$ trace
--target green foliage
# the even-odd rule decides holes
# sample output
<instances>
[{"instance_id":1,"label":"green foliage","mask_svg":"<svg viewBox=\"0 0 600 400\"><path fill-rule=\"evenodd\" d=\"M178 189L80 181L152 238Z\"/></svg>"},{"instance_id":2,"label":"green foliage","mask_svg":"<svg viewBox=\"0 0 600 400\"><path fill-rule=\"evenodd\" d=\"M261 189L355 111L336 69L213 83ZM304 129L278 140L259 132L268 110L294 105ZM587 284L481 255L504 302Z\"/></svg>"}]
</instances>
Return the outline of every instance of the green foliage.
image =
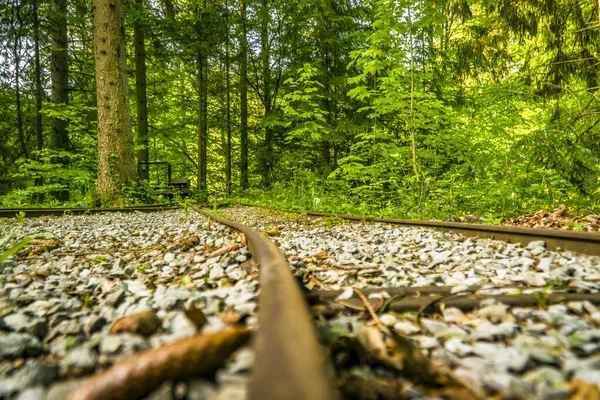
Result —
<instances>
[{"instance_id":1,"label":"green foliage","mask_svg":"<svg viewBox=\"0 0 600 400\"><path fill-rule=\"evenodd\" d=\"M226 193L226 138L231 132L233 161L232 189L238 198L281 207L374 215L440 219L472 213L493 224L504 216L558 207L562 203L581 212L600 212L600 107L597 102L599 33L596 4L562 0L514 5L506 1L435 1L383 0L311 2L298 0L269 2L266 13L261 2L249 1L243 23L238 5L177 0L144 6L127 3L125 31L131 39L133 22L142 26L146 39L150 160L171 162L175 179L188 177L195 188L198 175L199 55L211 60L203 75L208 83L207 148L207 187L193 193L195 199L210 201L212 192ZM0 207L88 205L97 174L96 118L91 13L87 3L77 1L67 15L70 39L78 45L69 46L69 105L43 102L43 150L37 151L32 36L31 3L8 2L0 19L0 35L6 42L0 74ZM240 77L249 88L248 106L249 190L241 193L236 187L240 176ZM153 177L150 182L139 181L124 189L128 204L169 202L165 179ZM42 23L42 86L50 89L50 30ZM69 144L64 150L52 150L52 123L56 118L68 124ZM239 77L240 32L248 32L248 76ZM20 93L21 111L17 110L14 59L21 57ZM268 192L260 188L266 155L273 186ZM132 121L137 121L134 79L130 79ZM8 9L13 6L24 12L20 21ZM190 200L172 199L188 212ZM136 69L132 51L128 51L130 72Z\"/></svg>"},{"instance_id":2,"label":"green foliage","mask_svg":"<svg viewBox=\"0 0 600 400\"><path fill-rule=\"evenodd\" d=\"M1 249L3 251L0 255L0 263L4 262L8 258L15 254L24 247L32 240L36 238L46 235L42 233L43 234L38 234L26 237L23 238L14 244L12 246L8 247L11 240L13 236L11 235L7 241L6 240Z\"/></svg>"},{"instance_id":3,"label":"green foliage","mask_svg":"<svg viewBox=\"0 0 600 400\"><path fill-rule=\"evenodd\" d=\"M322 108L320 101L325 97L320 93L325 86L315 79L318 77L318 69L306 62L303 66L296 71L296 77L290 77L284 83L289 91L283 98L285 106L283 109L285 120L284 127L288 128L285 139L287 142L300 141L307 145L328 136L329 130L326 119L328 112Z\"/></svg>"}]
</instances>

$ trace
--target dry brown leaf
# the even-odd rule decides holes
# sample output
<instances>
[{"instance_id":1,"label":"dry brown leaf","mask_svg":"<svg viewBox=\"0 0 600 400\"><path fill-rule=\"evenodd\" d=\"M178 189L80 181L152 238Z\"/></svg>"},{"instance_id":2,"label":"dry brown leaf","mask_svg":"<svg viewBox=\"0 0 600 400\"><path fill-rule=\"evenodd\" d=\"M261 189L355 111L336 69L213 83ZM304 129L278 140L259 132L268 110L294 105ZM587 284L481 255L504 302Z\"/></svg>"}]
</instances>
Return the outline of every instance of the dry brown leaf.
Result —
<instances>
[{"instance_id":1,"label":"dry brown leaf","mask_svg":"<svg viewBox=\"0 0 600 400\"><path fill-rule=\"evenodd\" d=\"M235 243L233 244L224 246L216 250L209 254L208 258L211 258L221 256L221 255L238 249L239 248L239 244Z\"/></svg>"},{"instance_id":2,"label":"dry brown leaf","mask_svg":"<svg viewBox=\"0 0 600 400\"><path fill-rule=\"evenodd\" d=\"M192 306L184 312L186 316L195 326L198 332L206 325L207 321L208 322L206 317L201 309L194 306Z\"/></svg>"},{"instance_id":3,"label":"dry brown leaf","mask_svg":"<svg viewBox=\"0 0 600 400\"><path fill-rule=\"evenodd\" d=\"M268 229L267 228L266 233L267 235L272 237L281 235L280 234L280 232L278 228L276 227Z\"/></svg>"},{"instance_id":4,"label":"dry brown leaf","mask_svg":"<svg viewBox=\"0 0 600 400\"><path fill-rule=\"evenodd\" d=\"M570 383L569 394L569 400L600 400L600 391L598 385L591 383L579 380L574 380Z\"/></svg>"},{"instance_id":5,"label":"dry brown leaf","mask_svg":"<svg viewBox=\"0 0 600 400\"><path fill-rule=\"evenodd\" d=\"M336 300L337 303L342 305L348 308L359 311L368 311L364 303L361 299L352 298L348 299L344 299ZM374 310L378 310L382 307L384 303L384 299L380 297L374 298L368 300L370 305Z\"/></svg>"},{"instance_id":6,"label":"dry brown leaf","mask_svg":"<svg viewBox=\"0 0 600 400\"><path fill-rule=\"evenodd\" d=\"M224 364L231 353L247 343L250 337L250 331L244 328L237 327L228 329L209 335L197 335L174 342L136 355L95 376L69 395L68 400L100 400L109 399L120 400L139 399L151 392L163 382L171 380L182 380L193 377L205 377L211 375Z\"/></svg>"},{"instance_id":7,"label":"dry brown leaf","mask_svg":"<svg viewBox=\"0 0 600 400\"><path fill-rule=\"evenodd\" d=\"M424 355L413 341L392 331L388 330L383 331L381 327L373 326L363 326L359 332L358 339L366 352L372 358L389 367L401 372L411 379L418 382L428 385L438 386L445 386L451 384L456 385L453 379L447 374L441 373L437 367Z\"/></svg>"},{"instance_id":8,"label":"dry brown leaf","mask_svg":"<svg viewBox=\"0 0 600 400\"><path fill-rule=\"evenodd\" d=\"M311 274L308 274L310 275L304 277L305 282L307 280L309 281L305 283L305 285L308 290L312 290L315 287L322 287L324 286L322 282L317 279Z\"/></svg>"},{"instance_id":9,"label":"dry brown leaf","mask_svg":"<svg viewBox=\"0 0 600 400\"><path fill-rule=\"evenodd\" d=\"M151 335L157 331L161 327L162 323L154 311L150 310L139 313L128 315L116 321L112 327L109 333L114 334L126 332L139 334L146 337Z\"/></svg>"},{"instance_id":10,"label":"dry brown leaf","mask_svg":"<svg viewBox=\"0 0 600 400\"><path fill-rule=\"evenodd\" d=\"M331 257L326 250L322 250L312 255L311 257L315 258L318 260L328 259L331 258Z\"/></svg>"},{"instance_id":11,"label":"dry brown leaf","mask_svg":"<svg viewBox=\"0 0 600 400\"><path fill-rule=\"evenodd\" d=\"M31 248L31 254L37 255L46 252L56 249L64 245L62 242L56 239L45 239L37 238L31 240L26 247Z\"/></svg>"},{"instance_id":12,"label":"dry brown leaf","mask_svg":"<svg viewBox=\"0 0 600 400\"><path fill-rule=\"evenodd\" d=\"M240 264L240 268L248 274L255 273L258 269L258 267L253 259L250 259Z\"/></svg>"},{"instance_id":13,"label":"dry brown leaf","mask_svg":"<svg viewBox=\"0 0 600 400\"><path fill-rule=\"evenodd\" d=\"M448 400L475 400L478 398L470 392L464 388L453 386L449 386L443 388L439 390L436 390L430 393L433 397Z\"/></svg>"},{"instance_id":14,"label":"dry brown leaf","mask_svg":"<svg viewBox=\"0 0 600 400\"><path fill-rule=\"evenodd\" d=\"M199 245L200 241L198 237L194 235L192 235L180 243L181 249L181 250L185 252Z\"/></svg>"}]
</instances>

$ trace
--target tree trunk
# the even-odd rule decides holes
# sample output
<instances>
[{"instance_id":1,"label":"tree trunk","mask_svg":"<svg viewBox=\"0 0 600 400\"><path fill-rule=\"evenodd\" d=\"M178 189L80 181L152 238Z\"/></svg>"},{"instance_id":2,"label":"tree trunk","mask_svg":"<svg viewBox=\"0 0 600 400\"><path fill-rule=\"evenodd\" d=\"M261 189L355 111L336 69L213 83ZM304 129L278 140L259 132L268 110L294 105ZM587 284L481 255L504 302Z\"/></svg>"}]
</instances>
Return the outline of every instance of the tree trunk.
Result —
<instances>
[{"instance_id":1,"label":"tree trunk","mask_svg":"<svg viewBox=\"0 0 600 400\"><path fill-rule=\"evenodd\" d=\"M66 0L52 0L50 5L51 9L50 31L51 41L51 52L50 56L51 64L51 100L54 105L65 105L69 103L68 80L67 40L67 21L66 17L67 9L67 4ZM67 131L68 123L65 119L52 118L51 123L51 147L55 150L65 150L68 146L69 140ZM64 201L69 201L69 190L62 190L54 192L54 196L59 200ZM59 161L66 165L68 161L61 158Z\"/></svg>"},{"instance_id":2,"label":"tree trunk","mask_svg":"<svg viewBox=\"0 0 600 400\"><path fill-rule=\"evenodd\" d=\"M198 82L199 92L198 119L198 184L197 186L199 191L205 191L207 188L207 78L207 66L206 68L207 58L202 48L197 55Z\"/></svg>"},{"instance_id":3,"label":"tree trunk","mask_svg":"<svg viewBox=\"0 0 600 400\"><path fill-rule=\"evenodd\" d=\"M146 56L144 38L144 33L138 21L134 25L134 44L136 72L136 95L137 117L137 144L139 147L137 151L137 161L140 163L146 163L149 161L148 138L148 122L147 103L146 80ZM149 180L149 169L148 166L139 170L139 178L145 180ZM143 9L143 0L134 0L138 8L140 14Z\"/></svg>"},{"instance_id":4,"label":"tree trunk","mask_svg":"<svg viewBox=\"0 0 600 400\"><path fill-rule=\"evenodd\" d=\"M93 0L94 28L94 52L97 93L98 123L98 176L94 196L95 203L102 206L121 206L127 201L122 190L135 179L136 173L127 84L126 65L126 53L124 31L123 0Z\"/></svg>"},{"instance_id":5,"label":"tree trunk","mask_svg":"<svg viewBox=\"0 0 600 400\"><path fill-rule=\"evenodd\" d=\"M21 98L21 74L20 63L21 59L20 55L21 49L21 38L17 29L14 34L14 39L13 48L15 64L14 72L15 74L15 103L17 115L17 131L22 153L25 158L29 158L29 152L27 147L27 143L23 126L23 122ZM20 28L22 24L20 13L19 4L13 12L17 15L16 16Z\"/></svg>"},{"instance_id":6,"label":"tree trunk","mask_svg":"<svg viewBox=\"0 0 600 400\"><path fill-rule=\"evenodd\" d=\"M208 143L207 126L207 103L208 81L207 83L208 60L206 52L206 43L207 43L203 29L206 9L207 5L206 0L204 0L201 22L198 26L198 38L200 42L197 55L198 84L199 92L198 123L198 182L197 186L199 191L205 191L207 188L207 147Z\"/></svg>"},{"instance_id":7,"label":"tree trunk","mask_svg":"<svg viewBox=\"0 0 600 400\"><path fill-rule=\"evenodd\" d=\"M226 153L226 191L228 195L231 193L232 168L231 151L231 104L230 81L230 76L229 37L229 16L228 1L225 0L225 5L227 14L226 21L226 61L225 59L226 67L226 116L227 130Z\"/></svg>"},{"instance_id":8,"label":"tree trunk","mask_svg":"<svg viewBox=\"0 0 600 400\"><path fill-rule=\"evenodd\" d=\"M248 175L248 112L247 77L247 45L246 22L246 4L242 1L240 5L241 33L240 38L240 79L239 83L240 99L240 180L240 185L243 190L249 188Z\"/></svg>"},{"instance_id":9,"label":"tree trunk","mask_svg":"<svg viewBox=\"0 0 600 400\"><path fill-rule=\"evenodd\" d=\"M67 39L67 22L66 18L67 6L66 0L53 0L51 4L52 11L51 30L51 80L52 84L51 93L51 97L53 104L68 104L69 100L68 85ZM52 148L59 150L65 149L68 146L67 121L53 117L52 124Z\"/></svg>"},{"instance_id":10,"label":"tree trunk","mask_svg":"<svg viewBox=\"0 0 600 400\"><path fill-rule=\"evenodd\" d=\"M43 93L41 81L41 73L39 47L39 29L38 6L37 0L33 0L33 14L34 36L34 55L35 77L35 88L36 110L36 134L37 150L40 151L43 149L43 131L41 110L42 106Z\"/></svg>"},{"instance_id":11,"label":"tree trunk","mask_svg":"<svg viewBox=\"0 0 600 400\"><path fill-rule=\"evenodd\" d=\"M264 118L268 125L272 108L272 104L270 78L270 57L269 34L269 23L270 17L268 5L268 0L262 0L260 12L261 24L260 32L263 85ZM265 129L264 147L261 156L261 166L263 178L263 186L269 187L271 183L273 150L272 145L272 137L273 133L271 127L267 125Z\"/></svg>"},{"instance_id":12,"label":"tree trunk","mask_svg":"<svg viewBox=\"0 0 600 400\"><path fill-rule=\"evenodd\" d=\"M41 112L43 95L41 80L41 73L39 47L39 29L38 6L37 0L33 0L33 17L34 39L34 58L35 78L36 122L35 126L36 136L36 141L38 153L38 160L41 156L41 151L43 148L43 135L42 116ZM44 179L40 177L35 180L36 186L42 186L44 183ZM43 201L42 195L40 193L38 201Z\"/></svg>"}]
</instances>

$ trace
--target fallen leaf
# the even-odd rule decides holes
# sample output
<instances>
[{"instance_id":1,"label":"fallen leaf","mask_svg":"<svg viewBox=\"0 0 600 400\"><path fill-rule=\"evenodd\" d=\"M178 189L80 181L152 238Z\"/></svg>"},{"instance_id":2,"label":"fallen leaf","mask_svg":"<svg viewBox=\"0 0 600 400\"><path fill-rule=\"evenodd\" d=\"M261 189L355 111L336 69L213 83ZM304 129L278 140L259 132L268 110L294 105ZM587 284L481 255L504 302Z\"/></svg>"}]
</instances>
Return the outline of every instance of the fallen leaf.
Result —
<instances>
[{"instance_id":1,"label":"fallen leaf","mask_svg":"<svg viewBox=\"0 0 600 400\"><path fill-rule=\"evenodd\" d=\"M208 258L210 258L217 257L221 255L238 249L239 248L239 244L235 243L233 244L224 246L216 250L209 254Z\"/></svg>"},{"instance_id":2,"label":"fallen leaf","mask_svg":"<svg viewBox=\"0 0 600 400\"><path fill-rule=\"evenodd\" d=\"M600 400L600 391L598 385L591 383L579 380L574 380L570 383L569 394L569 400Z\"/></svg>"},{"instance_id":3,"label":"fallen leaf","mask_svg":"<svg viewBox=\"0 0 600 400\"><path fill-rule=\"evenodd\" d=\"M240 268L248 274L250 274L257 271L257 266L254 260L252 259L250 259L240 264Z\"/></svg>"},{"instance_id":4,"label":"fallen leaf","mask_svg":"<svg viewBox=\"0 0 600 400\"><path fill-rule=\"evenodd\" d=\"M161 327L162 323L154 311L150 310L134 314L128 315L116 321L112 327L109 333L114 334L126 332L139 334L146 337L151 335L157 331Z\"/></svg>"},{"instance_id":5,"label":"fallen leaf","mask_svg":"<svg viewBox=\"0 0 600 400\"><path fill-rule=\"evenodd\" d=\"M326 250L322 250L312 255L311 257L318 259L316 260L321 260L331 258L331 257Z\"/></svg>"},{"instance_id":6,"label":"fallen leaf","mask_svg":"<svg viewBox=\"0 0 600 400\"><path fill-rule=\"evenodd\" d=\"M201 309L196 307L197 306L192 306L184 312L186 316L195 326L198 332L205 326L208 321L205 315Z\"/></svg>"},{"instance_id":7,"label":"fallen leaf","mask_svg":"<svg viewBox=\"0 0 600 400\"><path fill-rule=\"evenodd\" d=\"M251 335L250 330L238 327L226 329L210 335L197 335L176 341L172 343L140 353L115 365L109 369L95 376L69 395L68 400L94 400L109 399L120 400L142 398L166 381L210 376L219 368L223 366L230 354L247 343Z\"/></svg>"},{"instance_id":8,"label":"fallen leaf","mask_svg":"<svg viewBox=\"0 0 600 400\"><path fill-rule=\"evenodd\" d=\"M459 386L458 382L454 380L452 376L439 370L420 350L416 344L410 339L389 330L382 331L378 326L361 326L358 337L358 341L363 347L366 353L373 359L404 374L412 380L425 384L439 387L448 385Z\"/></svg>"},{"instance_id":9,"label":"fallen leaf","mask_svg":"<svg viewBox=\"0 0 600 400\"><path fill-rule=\"evenodd\" d=\"M348 308L359 311L367 311L365 305L362 300L354 298L350 298L348 299L342 299L336 300L337 303L342 305ZM373 298L368 300L370 304L374 310L377 310L383 306L384 302L384 298L378 297L380 298Z\"/></svg>"},{"instance_id":10,"label":"fallen leaf","mask_svg":"<svg viewBox=\"0 0 600 400\"><path fill-rule=\"evenodd\" d=\"M181 250L185 252L199 245L200 244L200 240L197 236L193 235L188 238L187 239L182 241L180 245L181 246Z\"/></svg>"},{"instance_id":11,"label":"fallen leaf","mask_svg":"<svg viewBox=\"0 0 600 400\"><path fill-rule=\"evenodd\" d=\"M33 247L30 253L35 255L40 254L44 252L48 252L63 246L62 242L56 239L41 239L38 238L30 240L27 247Z\"/></svg>"},{"instance_id":12,"label":"fallen leaf","mask_svg":"<svg viewBox=\"0 0 600 400\"><path fill-rule=\"evenodd\" d=\"M269 236L273 237L274 236L279 236L280 234L280 232L278 228L276 226L275 228L271 228L266 230L266 234Z\"/></svg>"}]
</instances>

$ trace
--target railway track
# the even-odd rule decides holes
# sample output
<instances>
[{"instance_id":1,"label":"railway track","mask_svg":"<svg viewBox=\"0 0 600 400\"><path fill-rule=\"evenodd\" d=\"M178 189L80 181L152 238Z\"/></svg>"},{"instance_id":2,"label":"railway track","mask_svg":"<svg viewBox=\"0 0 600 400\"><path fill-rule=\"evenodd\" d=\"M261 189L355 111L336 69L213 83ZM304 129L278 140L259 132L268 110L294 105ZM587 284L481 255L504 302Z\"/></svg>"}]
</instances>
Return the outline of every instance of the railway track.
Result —
<instances>
[{"instance_id":1,"label":"railway track","mask_svg":"<svg viewBox=\"0 0 600 400\"><path fill-rule=\"evenodd\" d=\"M575 292L568 288L549 292L520 287L517 294L514 287L507 289L509 293L487 294L478 287L472 287L464 292L455 292L452 286L431 286L400 288L378 288L357 290L349 296L344 290L314 290L304 294L296 283L287 260L269 238L248 226L216 215L195 205L194 210L218 223L231 227L244 235L254 259L260 266L260 292L258 302L258 329L254 336L255 361L249 388L250 399L331 399L337 397L330 366L317 339L309 304L314 308L319 305L327 310L320 315L346 312L351 314L390 310L396 312L417 311L420 319L421 315L443 312L445 308L469 310L491 301L512 306L541 306L569 302L600 303L600 294ZM561 249L593 255L600 255L600 235L518 228L403 220L392 220L319 213L306 213L314 217L333 217L351 221L427 227L437 229L458 232L467 236L488 237L515 242L529 243L543 240L549 249ZM145 212L169 210L173 207L149 206L115 210L94 210L80 209L68 211L64 209L40 210L8 210L0 215L13 216L23 212L28 216L102 213L112 211L140 211ZM388 297L387 301L376 295L384 292Z\"/></svg>"},{"instance_id":2,"label":"railway track","mask_svg":"<svg viewBox=\"0 0 600 400\"><path fill-rule=\"evenodd\" d=\"M445 231L456 232L468 237L486 238L504 241L510 243L519 243L526 245L535 241L544 241L548 250L560 250L571 251L591 255L600 255L600 233L577 232L546 229L539 229L510 226L435 221L368 217L340 214L307 211L299 213L310 216L336 218L352 221L369 222L376 222L403 226L422 227ZM279 211L287 211L275 208L258 206L246 203L234 203L247 207L257 207Z\"/></svg>"},{"instance_id":3,"label":"railway track","mask_svg":"<svg viewBox=\"0 0 600 400\"><path fill-rule=\"evenodd\" d=\"M20 217L27 218L47 216L80 215L84 215L115 212L154 212L172 210L180 208L180 206L174 205L156 204L154 205L141 205L118 208L89 208L85 207L65 208L16 208L0 209L0 218L9 218Z\"/></svg>"}]
</instances>

